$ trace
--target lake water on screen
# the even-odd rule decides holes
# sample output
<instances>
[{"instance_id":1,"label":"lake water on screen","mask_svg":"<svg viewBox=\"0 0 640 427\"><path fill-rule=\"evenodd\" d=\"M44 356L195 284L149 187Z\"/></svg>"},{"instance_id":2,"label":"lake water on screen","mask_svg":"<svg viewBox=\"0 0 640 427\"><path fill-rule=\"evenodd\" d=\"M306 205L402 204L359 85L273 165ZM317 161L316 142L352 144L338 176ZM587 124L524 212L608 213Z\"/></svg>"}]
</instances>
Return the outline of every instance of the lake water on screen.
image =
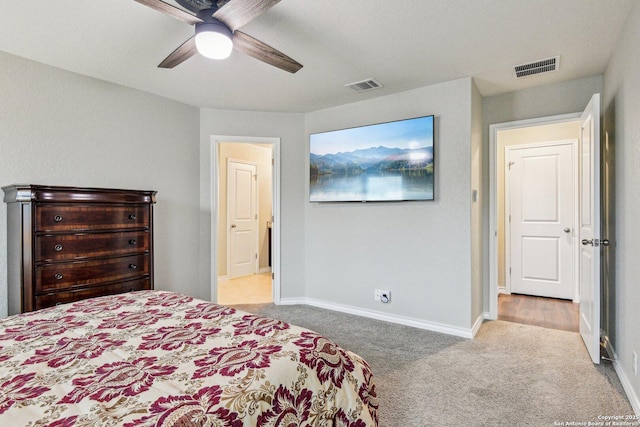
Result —
<instances>
[{"instance_id":1,"label":"lake water on screen","mask_svg":"<svg viewBox=\"0 0 640 427\"><path fill-rule=\"evenodd\" d=\"M310 180L310 202L335 201L379 201L402 200L433 200L433 175L423 171L368 171L360 174L332 174L312 176Z\"/></svg>"}]
</instances>

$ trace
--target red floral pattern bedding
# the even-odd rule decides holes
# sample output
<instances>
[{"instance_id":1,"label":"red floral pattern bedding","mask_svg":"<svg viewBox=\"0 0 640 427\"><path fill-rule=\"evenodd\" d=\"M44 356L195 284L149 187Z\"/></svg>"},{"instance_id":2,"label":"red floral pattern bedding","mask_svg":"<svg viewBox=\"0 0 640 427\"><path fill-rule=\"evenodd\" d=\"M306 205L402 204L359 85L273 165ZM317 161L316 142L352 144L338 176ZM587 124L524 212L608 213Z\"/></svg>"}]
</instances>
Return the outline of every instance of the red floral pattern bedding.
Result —
<instances>
[{"instance_id":1,"label":"red floral pattern bedding","mask_svg":"<svg viewBox=\"0 0 640 427\"><path fill-rule=\"evenodd\" d=\"M332 341L311 331L276 320L265 318L171 292L143 291L82 301L0 320L0 425L5 426L245 426L325 426L358 427L377 426L377 398L370 368L360 357L335 345Z\"/></svg>"}]
</instances>

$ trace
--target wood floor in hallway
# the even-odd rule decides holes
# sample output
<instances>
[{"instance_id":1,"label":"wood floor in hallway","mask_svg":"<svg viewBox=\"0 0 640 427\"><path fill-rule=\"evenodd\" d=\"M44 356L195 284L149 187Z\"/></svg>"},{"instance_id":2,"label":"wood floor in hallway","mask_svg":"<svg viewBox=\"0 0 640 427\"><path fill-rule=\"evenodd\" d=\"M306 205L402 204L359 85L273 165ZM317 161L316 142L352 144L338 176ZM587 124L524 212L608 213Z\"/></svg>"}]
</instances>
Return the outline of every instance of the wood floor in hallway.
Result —
<instances>
[{"instance_id":1,"label":"wood floor in hallway","mask_svg":"<svg viewBox=\"0 0 640 427\"><path fill-rule=\"evenodd\" d=\"M567 300L540 297L514 294L500 294L498 305L498 320L502 320L548 328L579 332L579 305Z\"/></svg>"}]
</instances>

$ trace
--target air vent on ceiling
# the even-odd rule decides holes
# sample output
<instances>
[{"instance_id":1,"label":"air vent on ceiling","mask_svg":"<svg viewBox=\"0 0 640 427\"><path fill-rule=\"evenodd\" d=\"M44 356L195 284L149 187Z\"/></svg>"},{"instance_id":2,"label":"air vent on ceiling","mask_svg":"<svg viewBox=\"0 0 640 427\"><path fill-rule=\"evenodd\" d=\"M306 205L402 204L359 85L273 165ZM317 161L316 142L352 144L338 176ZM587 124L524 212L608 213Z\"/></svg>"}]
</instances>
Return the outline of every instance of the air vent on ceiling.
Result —
<instances>
[{"instance_id":1,"label":"air vent on ceiling","mask_svg":"<svg viewBox=\"0 0 640 427\"><path fill-rule=\"evenodd\" d=\"M521 78L543 73L546 73L556 71L559 69L560 56L553 57L536 61L525 64L517 65L512 67L516 78Z\"/></svg>"},{"instance_id":2,"label":"air vent on ceiling","mask_svg":"<svg viewBox=\"0 0 640 427\"><path fill-rule=\"evenodd\" d=\"M344 86L348 87L357 92L362 92L380 88L384 86L383 85L371 78L362 81L351 83Z\"/></svg>"}]
</instances>

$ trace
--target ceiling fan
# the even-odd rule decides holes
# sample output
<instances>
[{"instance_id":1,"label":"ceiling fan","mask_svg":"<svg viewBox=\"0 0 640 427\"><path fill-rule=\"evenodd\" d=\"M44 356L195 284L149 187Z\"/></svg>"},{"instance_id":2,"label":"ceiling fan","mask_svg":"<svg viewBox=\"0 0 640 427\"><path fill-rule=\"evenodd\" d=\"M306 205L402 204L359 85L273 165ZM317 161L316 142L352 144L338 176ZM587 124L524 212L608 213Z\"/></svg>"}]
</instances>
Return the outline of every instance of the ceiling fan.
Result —
<instances>
[{"instance_id":1,"label":"ceiling fan","mask_svg":"<svg viewBox=\"0 0 640 427\"><path fill-rule=\"evenodd\" d=\"M191 25L195 25L195 34L174 51L157 66L161 68L173 68L198 53L214 59L225 59L231 52L231 48L261 61L291 73L295 73L302 68L301 64L281 52L237 29L254 20L281 0L175 0L179 5L192 12L192 14L180 8L171 5L160 0L135 0L137 2Z\"/></svg>"}]
</instances>

